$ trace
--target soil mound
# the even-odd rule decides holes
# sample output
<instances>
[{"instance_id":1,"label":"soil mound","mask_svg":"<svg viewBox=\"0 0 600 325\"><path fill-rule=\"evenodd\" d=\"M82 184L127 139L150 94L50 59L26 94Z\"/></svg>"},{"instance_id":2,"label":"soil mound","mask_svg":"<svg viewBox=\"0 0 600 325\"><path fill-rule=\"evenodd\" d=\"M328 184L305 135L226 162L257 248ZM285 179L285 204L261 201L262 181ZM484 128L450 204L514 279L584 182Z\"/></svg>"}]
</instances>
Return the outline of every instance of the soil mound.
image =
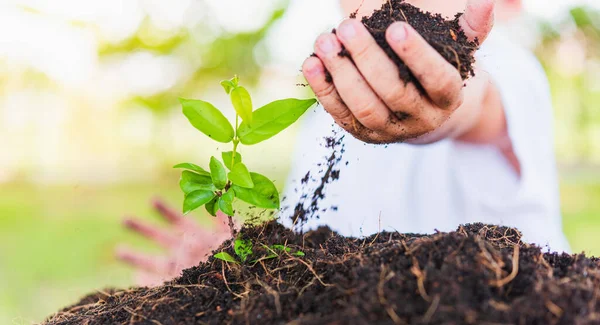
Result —
<instances>
[{"instance_id":1,"label":"soil mound","mask_svg":"<svg viewBox=\"0 0 600 325\"><path fill-rule=\"evenodd\" d=\"M253 254L242 264L227 263L212 257L205 263L184 271L181 277L156 288L135 288L127 290L110 290L85 297L81 302L50 317L44 324L341 324L599 324L600 264L598 260L580 255L545 253L538 247L522 243L519 231L509 228L478 224L462 226L454 232L429 235L382 233L363 239L341 237L325 227L305 234L296 234L274 222L257 226L247 227L240 232L253 243ZM277 257L268 259L272 245L286 245ZM218 251L225 251L235 256L231 241L223 243Z\"/></svg>"}]
</instances>

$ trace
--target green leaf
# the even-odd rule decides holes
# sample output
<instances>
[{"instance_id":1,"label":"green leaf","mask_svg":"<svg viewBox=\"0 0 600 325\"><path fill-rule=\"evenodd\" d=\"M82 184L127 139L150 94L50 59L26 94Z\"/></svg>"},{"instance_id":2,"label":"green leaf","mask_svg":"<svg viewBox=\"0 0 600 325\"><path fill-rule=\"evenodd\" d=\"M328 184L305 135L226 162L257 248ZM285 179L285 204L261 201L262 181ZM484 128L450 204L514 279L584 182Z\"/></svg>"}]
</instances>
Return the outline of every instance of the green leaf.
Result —
<instances>
[{"instance_id":1,"label":"green leaf","mask_svg":"<svg viewBox=\"0 0 600 325\"><path fill-rule=\"evenodd\" d=\"M214 217L216 217L216 215L219 209L219 205L218 204L219 198L215 196L210 202L206 203L205 207L208 213Z\"/></svg>"},{"instance_id":2,"label":"green leaf","mask_svg":"<svg viewBox=\"0 0 600 325\"><path fill-rule=\"evenodd\" d=\"M288 251L292 249L286 247L282 245L273 245L270 247L266 245L262 244L263 248L265 248L269 253L269 254L251 262L252 263L256 263L260 261L267 260L279 257L279 254L275 251L280 250L284 250Z\"/></svg>"},{"instance_id":3,"label":"green leaf","mask_svg":"<svg viewBox=\"0 0 600 325\"><path fill-rule=\"evenodd\" d=\"M229 191L225 193L219 198L218 203L219 209L224 213L229 216L233 216L234 215L233 204L232 206L234 197L235 199L235 194L233 190L229 190Z\"/></svg>"},{"instance_id":4,"label":"green leaf","mask_svg":"<svg viewBox=\"0 0 600 325\"><path fill-rule=\"evenodd\" d=\"M210 175L201 175L187 170L182 172L180 183L180 187L186 195L192 192L200 190L206 190L215 191L216 189L213 184L212 179Z\"/></svg>"},{"instance_id":5,"label":"green leaf","mask_svg":"<svg viewBox=\"0 0 600 325\"><path fill-rule=\"evenodd\" d=\"M225 80L221 81L221 84L227 94L230 94L231 90L232 90L236 87L235 86L231 80Z\"/></svg>"},{"instance_id":6,"label":"green leaf","mask_svg":"<svg viewBox=\"0 0 600 325\"><path fill-rule=\"evenodd\" d=\"M238 136L242 144L248 145L257 144L270 138L282 131L292 124L307 110L316 103L316 99L301 100L295 99L286 99L273 102L262 107L253 112L253 120L251 125L244 120L238 128Z\"/></svg>"},{"instance_id":7,"label":"green leaf","mask_svg":"<svg viewBox=\"0 0 600 325\"><path fill-rule=\"evenodd\" d=\"M239 81L239 79L237 75L235 75L232 79L226 80L221 81L221 85L222 85L227 94L230 94L231 90L236 89L234 88L238 87Z\"/></svg>"},{"instance_id":8,"label":"green leaf","mask_svg":"<svg viewBox=\"0 0 600 325\"><path fill-rule=\"evenodd\" d=\"M191 163L181 163L176 165L172 168L179 169L186 169L191 170L201 175L210 176L210 173L205 170L199 166Z\"/></svg>"},{"instance_id":9,"label":"green leaf","mask_svg":"<svg viewBox=\"0 0 600 325\"><path fill-rule=\"evenodd\" d=\"M228 262L238 264L238 261L232 256L226 252L221 252L216 254L212 257Z\"/></svg>"},{"instance_id":10,"label":"green leaf","mask_svg":"<svg viewBox=\"0 0 600 325\"><path fill-rule=\"evenodd\" d=\"M211 158L209 166L210 166L210 170L212 179L212 183L214 184L216 188L221 189L222 189L226 186L227 182L226 170L225 169L222 163L219 161L213 156Z\"/></svg>"},{"instance_id":11,"label":"green leaf","mask_svg":"<svg viewBox=\"0 0 600 325\"><path fill-rule=\"evenodd\" d=\"M236 197L243 201L261 208L272 209L278 209L280 204L278 191L272 181L260 174L251 172L250 175L254 185L252 189L242 187L234 184L232 187L236 193Z\"/></svg>"},{"instance_id":12,"label":"green leaf","mask_svg":"<svg viewBox=\"0 0 600 325\"><path fill-rule=\"evenodd\" d=\"M199 190L190 193L185 196L183 207L183 213L186 214L211 201L215 196L214 191L204 190Z\"/></svg>"},{"instance_id":13,"label":"green leaf","mask_svg":"<svg viewBox=\"0 0 600 325\"><path fill-rule=\"evenodd\" d=\"M277 245L274 245L270 247L266 245L262 245L270 254L265 257L265 259L268 259L272 258L277 257L279 256L275 249L273 247Z\"/></svg>"},{"instance_id":14,"label":"green leaf","mask_svg":"<svg viewBox=\"0 0 600 325\"><path fill-rule=\"evenodd\" d=\"M275 244L277 245L273 245L270 247L274 250L278 250L288 252L292 251L290 250L292 249L283 245Z\"/></svg>"},{"instance_id":15,"label":"green leaf","mask_svg":"<svg viewBox=\"0 0 600 325\"><path fill-rule=\"evenodd\" d=\"M184 114L195 128L216 141L224 143L228 143L232 141L234 136L234 131L232 126L225 116L215 107L210 103L200 100L196 100L180 99L183 109Z\"/></svg>"},{"instance_id":16,"label":"green leaf","mask_svg":"<svg viewBox=\"0 0 600 325\"><path fill-rule=\"evenodd\" d=\"M228 176L232 183L241 187L248 188L253 188L254 186L251 176L247 168L243 163L240 162L235 164L229 173Z\"/></svg>"},{"instance_id":17,"label":"green leaf","mask_svg":"<svg viewBox=\"0 0 600 325\"><path fill-rule=\"evenodd\" d=\"M241 154L236 152L235 157L236 158L232 159L233 151L229 151L227 152L223 152L222 154L222 158L225 165L228 169L231 169L232 165L232 160L234 164L242 162L242 158Z\"/></svg>"},{"instance_id":18,"label":"green leaf","mask_svg":"<svg viewBox=\"0 0 600 325\"><path fill-rule=\"evenodd\" d=\"M247 90L243 87L236 87L231 91L230 96L231 101L237 113L242 119L245 123L251 124L253 115L252 112L253 109L251 97Z\"/></svg>"},{"instance_id":19,"label":"green leaf","mask_svg":"<svg viewBox=\"0 0 600 325\"><path fill-rule=\"evenodd\" d=\"M240 259L243 262L245 262L249 256L253 254L253 245L251 241L246 239L246 240L237 237L234 243L234 249L236 254Z\"/></svg>"},{"instance_id":20,"label":"green leaf","mask_svg":"<svg viewBox=\"0 0 600 325\"><path fill-rule=\"evenodd\" d=\"M287 247L283 245L279 245L277 244L271 246L271 249L275 251L278 250L284 252L290 253L293 250L289 247ZM301 251L297 251L297 252L292 253L292 255L301 257L306 255L305 254L305 253Z\"/></svg>"}]
</instances>

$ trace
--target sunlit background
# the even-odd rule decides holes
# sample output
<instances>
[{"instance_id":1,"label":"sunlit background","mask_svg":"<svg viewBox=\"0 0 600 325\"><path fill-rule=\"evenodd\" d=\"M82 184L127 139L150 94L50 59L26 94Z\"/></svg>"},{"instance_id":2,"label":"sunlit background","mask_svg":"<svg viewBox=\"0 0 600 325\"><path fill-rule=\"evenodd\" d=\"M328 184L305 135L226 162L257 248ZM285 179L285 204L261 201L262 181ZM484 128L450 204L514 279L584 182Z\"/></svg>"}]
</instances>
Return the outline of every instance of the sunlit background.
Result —
<instances>
[{"instance_id":1,"label":"sunlit background","mask_svg":"<svg viewBox=\"0 0 600 325\"><path fill-rule=\"evenodd\" d=\"M310 96L309 90L295 85L303 81L298 70L303 59L310 53L315 36L334 27L341 19L336 0L245 1L239 0L114 0L92 1L68 0L0 1L0 324L28 324L36 322L85 293L110 286L132 285L131 270L115 261L112 251L118 243L128 243L149 251L157 250L122 230L119 222L124 215L136 215L159 222L148 201L158 195L179 208L181 199L177 186L178 174L169 167L180 161L203 161L219 149L190 127L180 113L176 97L206 98L232 112L218 82L237 73L251 90L257 104L289 96ZM574 250L600 255L600 110L600 18L598 1L526 0L528 14L509 27L520 42L534 50L546 68L551 83L555 107L556 148L560 165L564 227ZM288 167L295 133L291 130L244 155L248 163L273 176L282 186Z\"/></svg>"}]
</instances>

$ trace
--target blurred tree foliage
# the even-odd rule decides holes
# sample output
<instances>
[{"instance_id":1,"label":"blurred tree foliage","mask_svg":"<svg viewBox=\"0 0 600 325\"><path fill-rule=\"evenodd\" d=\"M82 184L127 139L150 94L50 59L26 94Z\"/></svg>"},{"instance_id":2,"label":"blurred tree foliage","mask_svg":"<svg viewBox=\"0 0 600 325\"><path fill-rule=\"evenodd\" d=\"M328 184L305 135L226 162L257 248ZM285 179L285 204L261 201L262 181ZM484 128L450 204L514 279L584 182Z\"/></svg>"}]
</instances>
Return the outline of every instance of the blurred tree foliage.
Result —
<instances>
[{"instance_id":1,"label":"blurred tree foliage","mask_svg":"<svg viewBox=\"0 0 600 325\"><path fill-rule=\"evenodd\" d=\"M136 34L131 38L119 44L106 44L100 50L100 57L130 53L137 51L148 51L160 55L175 56L179 58L183 58L191 70L187 79L181 81L166 91L150 96L137 96L128 100L123 107L134 106L144 106L158 114L165 113L178 106L177 97L190 96L213 84L215 80L230 79L234 73L243 76L245 84L252 86L258 81L261 68L269 59L268 52L262 41L274 25L284 14L289 4L288 0L279 2L264 25L253 31L234 33L227 32L222 26L214 26L209 22L189 28L183 28L176 32L163 33L155 28L147 18Z\"/></svg>"},{"instance_id":2,"label":"blurred tree foliage","mask_svg":"<svg viewBox=\"0 0 600 325\"><path fill-rule=\"evenodd\" d=\"M557 24L546 22L540 22L541 40L536 52L547 72L551 84L556 113L557 145L558 152L563 161L591 163L596 163L600 161L600 101L600 12L588 7L580 6L571 9L565 19Z\"/></svg>"}]
</instances>

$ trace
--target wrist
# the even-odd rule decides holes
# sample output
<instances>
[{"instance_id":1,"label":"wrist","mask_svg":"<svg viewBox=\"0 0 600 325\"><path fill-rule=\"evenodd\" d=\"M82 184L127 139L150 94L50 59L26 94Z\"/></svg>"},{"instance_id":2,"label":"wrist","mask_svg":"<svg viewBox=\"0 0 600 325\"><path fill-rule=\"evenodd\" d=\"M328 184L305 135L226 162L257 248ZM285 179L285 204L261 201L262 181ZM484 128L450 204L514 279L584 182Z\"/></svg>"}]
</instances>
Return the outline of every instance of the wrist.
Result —
<instances>
[{"instance_id":1,"label":"wrist","mask_svg":"<svg viewBox=\"0 0 600 325\"><path fill-rule=\"evenodd\" d=\"M464 128L463 132L458 133L454 138L455 140L475 144L489 144L505 148L508 137L508 130L506 118L501 96L499 91L492 79L486 78L487 80L481 103L478 110L473 112L473 118L471 124Z\"/></svg>"},{"instance_id":2,"label":"wrist","mask_svg":"<svg viewBox=\"0 0 600 325\"><path fill-rule=\"evenodd\" d=\"M482 120L482 116L485 112L486 98L491 96L487 95L491 88L489 79L487 75L478 71L476 77L468 81L466 87L462 90L464 94L462 103L441 126L434 131L417 138L406 142L408 143L421 145L434 143L446 139L456 139L454 140L470 139L477 132L473 133L478 129L478 125Z\"/></svg>"}]
</instances>

